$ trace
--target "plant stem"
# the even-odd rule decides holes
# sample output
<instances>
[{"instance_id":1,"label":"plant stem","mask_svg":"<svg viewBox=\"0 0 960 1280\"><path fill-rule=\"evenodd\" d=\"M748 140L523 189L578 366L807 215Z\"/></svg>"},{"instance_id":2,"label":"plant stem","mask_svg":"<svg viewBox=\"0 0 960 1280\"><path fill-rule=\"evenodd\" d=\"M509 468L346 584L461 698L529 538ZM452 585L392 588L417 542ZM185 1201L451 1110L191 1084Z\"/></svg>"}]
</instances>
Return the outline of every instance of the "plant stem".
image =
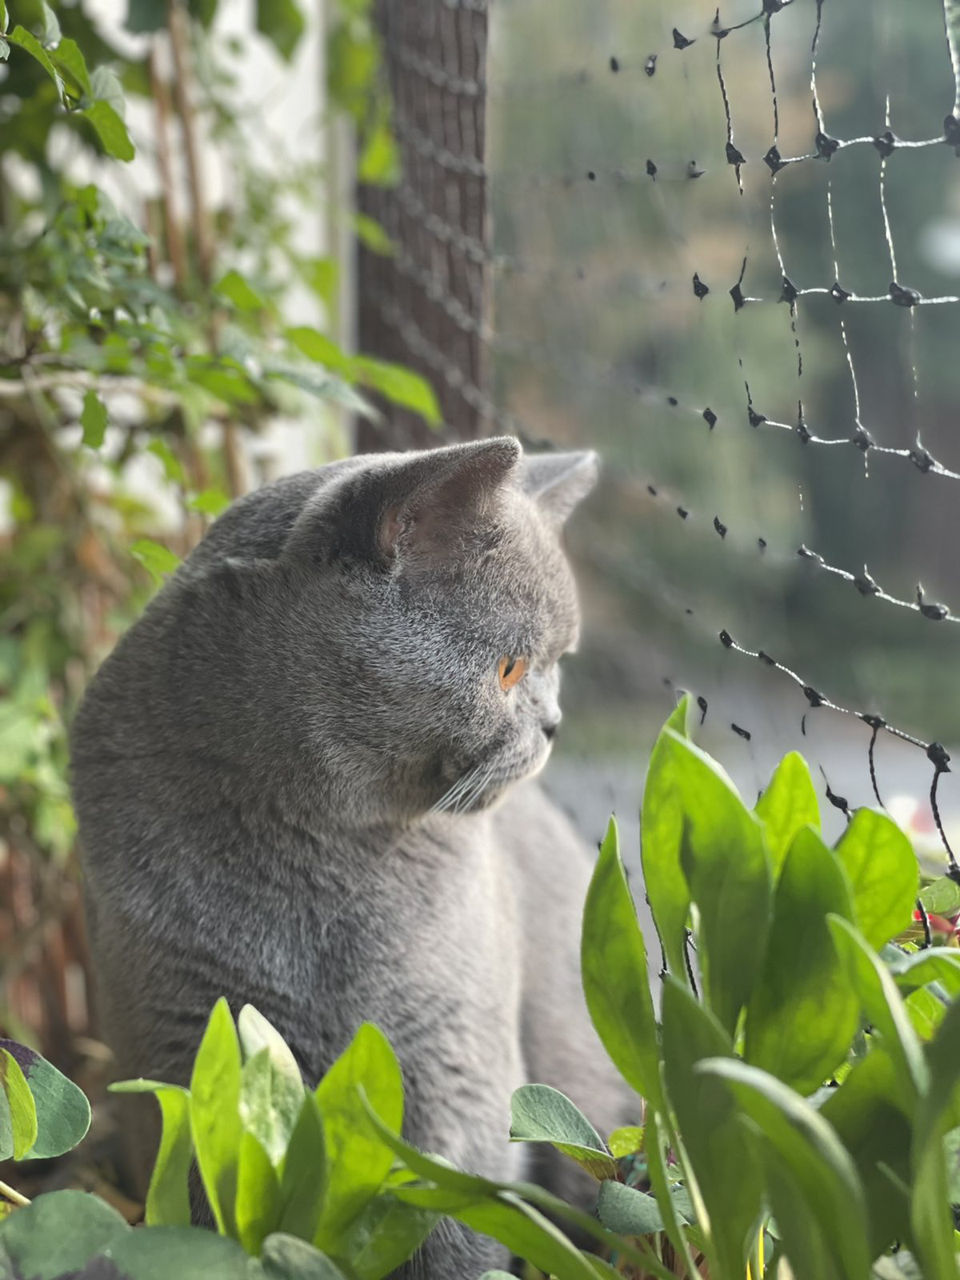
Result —
<instances>
[{"instance_id":1,"label":"plant stem","mask_svg":"<svg viewBox=\"0 0 960 1280\"><path fill-rule=\"evenodd\" d=\"M4 1182L0 1180L0 1194L13 1203L21 1207L26 1207L31 1203L30 1199L24 1196Z\"/></svg>"}]
</instances>

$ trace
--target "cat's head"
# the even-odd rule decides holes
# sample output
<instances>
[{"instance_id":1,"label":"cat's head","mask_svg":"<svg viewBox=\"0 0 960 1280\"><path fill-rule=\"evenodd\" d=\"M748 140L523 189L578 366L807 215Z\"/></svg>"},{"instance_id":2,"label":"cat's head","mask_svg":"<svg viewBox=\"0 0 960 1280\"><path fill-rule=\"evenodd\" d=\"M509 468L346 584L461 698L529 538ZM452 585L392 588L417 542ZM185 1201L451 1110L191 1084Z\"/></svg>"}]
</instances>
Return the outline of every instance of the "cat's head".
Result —
<instances>
[{"instance_id":1,"label":"cat's head","mask_svg":"<svg viewBox=\"0 0 960 1280\"><path fill-rule=\"evenodd\" d=\"M578 642L579 618L573 579L560 542L561 525L596 481L596 457L588 452L524 456L517 440L497 438L423 452L374 455L319 472L317 486L301 510L278 557L284 591L276 606L284 640L277 655L278 675L294 682L336 795L354 821L411 820L432 810L466 812L490 805L514 782L541 769L560 720L558 663Z\"/></svg>"}]
</instances>

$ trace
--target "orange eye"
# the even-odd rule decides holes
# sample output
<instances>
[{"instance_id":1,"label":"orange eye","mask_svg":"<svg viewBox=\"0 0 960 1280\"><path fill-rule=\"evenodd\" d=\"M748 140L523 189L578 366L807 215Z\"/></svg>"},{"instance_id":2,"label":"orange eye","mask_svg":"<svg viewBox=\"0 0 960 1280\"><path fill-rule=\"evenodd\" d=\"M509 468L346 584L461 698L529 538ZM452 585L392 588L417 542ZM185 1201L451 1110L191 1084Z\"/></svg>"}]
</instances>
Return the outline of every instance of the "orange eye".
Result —
<instances>
[{"instance_id":1,"label":"orange eye","mask_svg":"<svg viewBox=\"0 0 960 1280\"><path fill-rule=\"evenodd\" d=\"M504 656L499 661L498 668L500 685L503 690L507 691L517 684L527 671L527 663L525 658Z\"/></svg>"}]
</instances>

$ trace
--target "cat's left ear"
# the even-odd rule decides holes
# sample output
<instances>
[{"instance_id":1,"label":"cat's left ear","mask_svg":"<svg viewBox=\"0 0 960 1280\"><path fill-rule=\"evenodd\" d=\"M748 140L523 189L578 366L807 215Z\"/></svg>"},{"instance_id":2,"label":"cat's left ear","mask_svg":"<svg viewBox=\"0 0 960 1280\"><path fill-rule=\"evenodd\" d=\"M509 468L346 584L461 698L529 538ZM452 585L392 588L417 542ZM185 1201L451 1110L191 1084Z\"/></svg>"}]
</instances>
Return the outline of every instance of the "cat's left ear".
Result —
<instances>
[{"instance_id":1,"label":"cat's left ear","mask_svg":"<svg viewBox=\"0 0 960 1280\"><path fill-rule=\"evenodd\" d=\"M594 451L579 451L533 455L525 455L523 463L522 484L524 491L535 500L540 508L556 526L562 525L580 502L588 495L595 485L598 477L598 457Z\"/></svg>"}]
</instances>

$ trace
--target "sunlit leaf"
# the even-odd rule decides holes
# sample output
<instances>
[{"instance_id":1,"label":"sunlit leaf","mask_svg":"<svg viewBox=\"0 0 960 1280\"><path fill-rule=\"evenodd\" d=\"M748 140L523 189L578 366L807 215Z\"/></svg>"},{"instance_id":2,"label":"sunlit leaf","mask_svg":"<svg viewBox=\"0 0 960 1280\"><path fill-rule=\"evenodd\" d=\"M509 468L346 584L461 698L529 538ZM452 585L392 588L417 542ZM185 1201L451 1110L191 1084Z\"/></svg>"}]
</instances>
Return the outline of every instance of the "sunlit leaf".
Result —
<instances>
[{"instance_id":1,"label":"sunlit leaf","mask_svg":"<svg viewBox=\"0 0 960 1280\"><path fill-rule=\"evenodd\" d=\"M148 571L157 583L161 582L166 575L175 571L180 563L179 557L163 545L148 539L138 539L130 546L130 552Z\"/></svg>"}]
</instances>

